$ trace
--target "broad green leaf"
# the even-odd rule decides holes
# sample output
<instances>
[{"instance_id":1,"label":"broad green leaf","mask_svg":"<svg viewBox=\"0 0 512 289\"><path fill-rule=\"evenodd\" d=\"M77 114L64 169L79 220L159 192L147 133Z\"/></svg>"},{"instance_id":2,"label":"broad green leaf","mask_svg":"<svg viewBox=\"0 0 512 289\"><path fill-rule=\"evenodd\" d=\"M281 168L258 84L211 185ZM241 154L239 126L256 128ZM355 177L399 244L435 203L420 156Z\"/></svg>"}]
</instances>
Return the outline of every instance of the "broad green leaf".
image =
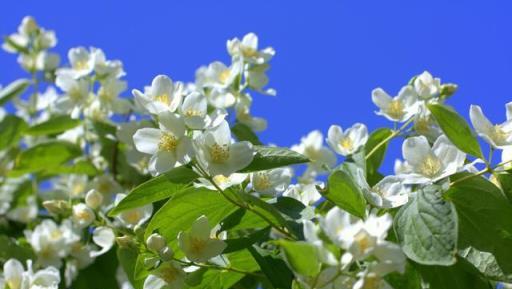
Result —
<instances>
[{"instance_id":1,"label":"broad green leaf","mask_svg":"<svg viewBox=\"0 0 512 289\"><path fill-rule=\"evenodd\" d=\"M431 266L416 264L415 267L420 273L423 280L430 287L424 287L422 288L437 289L489 289L491 288L488 282L482 278L477 270L473 266L463 259L458 259L454 265L448 266Z\"/></svg>"},{"instance_id":2,"label":"broad green leaf","mask_svg":"<svg viewBox=\"0 0 512 289\"><path fill-rule=\"evenodd\" d=\"M267 227L268 223L260 217L252 212L242 208L240 208L235 211L226 217L221 223L221 231L231 230L231 231L251 229L255 229Z\"/></svg>"},{"instance_id":3,"label":"broad green leaf","mask_svg":"<svg viewBox=\"0 0 512 289\"><path fill-rule=\"evenodd\" d=\"M74 119L66 115L61 115L51 118L44 122L35 125L28 128L24 133L32 136L49 135L61 133L78 126L82 122L78 119Z\"/></svg>"},{"instance_id":4,"label":"broad green leaf","mask_svg":"<svg viewBox=\"0 0 512 289\"><path fill-rule=\"evenodd\" d=\"M457 241L457 216L454 208L452 204L443 200L441 196L441 188L436 186L430 186L418 191L411 201L402 207L395 217L394 227L399 241L404 252L410 259L418 263L428 265L440 265L447 266L456 263Z\"/></svg>"},{"instance_id":5,"label":"broad green leaf","mask_svg":"<svg viewBox=\"0 0 512 289\"><path fill-rule=\"evenodd\" d=\"M509 201L512 203L512 175L508 172L496 172L494 175L498 180L501 186L501 188L503 192Z\"/></svg>"},{"instance_id":6,"label":"broad green leaf","mask_svg":"<svg viewBox=\"0 0 512 289\"><path fill-rule=\"evenodd\" d=\"M380 175L378 172L378 170L381 165L385 155L386 149L387 151L388 142L380 146L366 161L366 170L367 178L371 186L380 181ZM364 149L366 154L370 152L378 145L382 142L392 134L392 130L385 128L381 128L372 132L369 137Z\"/></svg>"},{"instance_id":7,"label":"broad green leaf","mask_svg":"<svg viewBox=\"0 0 512 289\"><path fill-rule=\"evenodd\" d=\"M45 178L56 175L63 174L79 174L91 176L94 176L98 174L98 170L93 163L89 160L77 160L74 164L68 165L64 165L51 168L43 170L40 174L41 177Z\"/></svg>"},{"instance_id":8,"label":"broad green leaf","mask_svg":"<svg viewBox=\"0 0 512 289\"><path fill-rule=\"evenodd\" d=\"M97 258L94 263L79 271L78 277L74 280L70 288L77 289L103 289L107 288L111 289L115 289L119 288L116 278L116 273L118 266L118 261L116 257L116 250L112 248L109 252Z\"/></svg>"},{"instance_id":9,"label":"broad green leaf","mask_svg":"<svg viewBox=\"0 0 512 289\"><path fill-rule=\"evenodd\" d=\"M241 250L250 247L254 244L262 241L268 239L269 233L271 228L269 227L256 231L248 235L239 238L227 239L225 241L227 246L223 252L224 254L233 252Z\"/></svg>"},{"instance_id":10,"label":"broad green leaf","mask_svg":"<svg viewBox=\"0 0 512 289\"><path fill-rule=\"evenodd\" d=\"M27 88L30 84L30 81L27 79L19 79L15 81L14 81L4 88L0 90L0 105L2 105L13 98L23 93Z\"/></svg>"},{"instance_id":11,"label":"broad green leaf","mask_svg":"<svg viewBox=\"0 0 512 289\"><path fill-rule=\"evenodd\" d=\"M478 269L483 275L492 280L506 282L512 282L512 274L505 274L498 264L495 257L491 253L479 251L471 247L470 247L458 253L465 259Z\"/></svg>"},{"instance_id":12,"label":"broad green leaf","mask_svg":"<svg viewBox=\"0 0 512 289\"><path fill-rule=\"evenodd\" d=\"M512 274L512 231L512 206L500 190L493 184L481 176L472 176L471 178L460 181L454 184L445 194L445 198L454 204L458 215L459 223L459 247L462 249L470 246L480 251L488 252L494 255L501 269L507 274ZM468 177L469 173L463 173L452 177L452 180Z\"/></svg>"},{"instance_id":13,"label":"broad green leaf","mask_svg":"<svg viewBox=\"0 0 512 289\"><path fill-rule=\"evenodd\" d=\"M14 258L22 262L30 259L34 260L35 256L30 245L26 244L21 244L8 236L4 235L0 235L0 262L4 262L11 258Z\"/></svg>"},{"instance_id":14,"label":"broad green leaf","mask_svg":"<svg viewBox=\"0 0 512 289\"><path fill-rule=\"evenodd\" d=\"M406 262L405 270L402 274L398 272L394 272L386 275L385 278L386 282L391 285L392 289L422 289L421 284L421 277L417 271L410 262Z\"/></svg>"},{"instance_id":15,"label":"broad green leaf","mask_svg":"<svg viewBox=\"0 0 512 289\"><path fill-rule=\"evenodd\" d=\"M254 259L258 264L261 270L265 275L275 289L281 288L286 289L291 288L291 283L293 279L293 274L282 260L273 258L269 255L263 256L258 252L257 247L251 246L248 249Z\"/></svg>"},{"instance_id":16,"label":"broad green leaf","mask_svg":"<svg viewBox=\"0 0 512 289\"><path fill-rule=\"evenodd\" d=\"M242 123L236 122L231 128L232 133L234 134L238 141L248 141L252 143L254 145L262 145L257 135L253 132L251 128L246 125Z\"/></svg>"},{"instance_id":17,"label":"broad green leaf","mask_svg":"<svg viewBox=\"0 0 512 289\"><path fill-rule=\"evenodd\" d=\"M191 169L185 166L181 166L170 170L140 185L130 192L109 214L110 216L114 216L123 211L126 210L139 207L151 203L171 197L178 192L183 190L194 180L199 176Z\"/></svg>"},{"instance_id":18,"label":"broad green leaf","mask_svg":"<svg viewBox=\"0 0 512 289\"><path fill-rule=\"evenodd\" d=\"M476 157L484 159L476 137L472 130L464 119L456 112L451 108L441 104L429 104L428 107L444 133L453 144L462 151Z\"/></svg>"},{"instance_id":19,"label":"broad green leaf","mask_svg":"<svg viewBox=\"0 0 512 289\"><path fill-rule=\"evenodd\" d=\"M273 202L270 204L283 214L291 219L295 220L302 219L310 219L314 217L314 210L310 207L305 206L303 203L294 198L281 196L281 197L276 198L275 202Z\"/></svg>"},{"instance_id":20,"label":"broad green leaf","mask_svg":"<svg viewBox=\"0 0 512 289\"><path fill-rule=\"evenodd\" d=\"M52 141L49 142L38 144L20 153L16 161L15 170L26 172L34 172L55 167L67 162L83 154L79 147L71 143L62 141Z\"/></svg>"},{"instance_id":21,"label":"broad green leaf","mask_svg":"<svg viewBox=\"0 0 512 289\"><path fill-rule=\"evenodd\" d=\"M321 264L319 260L317 249L313 245L308 243L304 241L298 241L296 242L284 240L279 240L278 243L282 249L286 260L292 270L304 276L313 277L319 273L321 268Z\"/></svg>"},{"instance_id":22,"label":"broad green leaf","mask_svg":"<svg viewBox=\"0 0 512 289\"><path fill-rule=\"evenodd\" d=\"M287 148L277 147L253 146L256 153L253 160L247 167L242 170L242 172L251 172L256 171L265 170L297 164L309 162L309 159L302 155L298 153Z\"/></svg>"},{"instance_id":23,"label":"broad green leaf","mask_svg":"<svg viewBox=\"0 0 512 289\"><path fill-rule=\"evenodd\" d=\"M342 209L360 218L365 218L366 212L366 202L360 189L355 182L347 172L341 170L337 170L330 175L328 179L328 185L326 191L321 192L323 196Z\"/></svg>"},{"instance_id":24,"label":"broad green leaf","mask_svg":"<svg viewBox=\"0 0 512 289\"><path fill-rule=\"evenodd\" d=\"M157 231L168 240L175 240L179 232L190 229L193 222L202 215L206 216L212 226L218 223L224 218L236 210L237 207L224 198L219 192L210 190L203 188L197 188L191 187L176 194L163 205L153 217L147 227L145 234L145 240L153 231Z\"/></svg>"},{"instance_id":25,"label":"broad green leaf","mask_svg":"<svg viewBox=\"0 0 512 289\"><path fill-rule=\"evenodd\" d=\"M127 276L129 281L135 289L142 289L143 287L144 280L137 280L134 278L135 274L135 268L138 256L138 250L131 248L117 248L117 257L119 262Z\"/></svg>"},{"instance_id":26,"label":"broad green leaf","mask_svg":"<svg viewBox=\"0 0 512 289\"><path fill-rule=\"evenodd\" d=\"M15 144L19 141L20 137L27 126L26 122L22 119L18 117L11 115L6 115L0 123L0 150L3 150Z\"/></svg>"}]
</instances>

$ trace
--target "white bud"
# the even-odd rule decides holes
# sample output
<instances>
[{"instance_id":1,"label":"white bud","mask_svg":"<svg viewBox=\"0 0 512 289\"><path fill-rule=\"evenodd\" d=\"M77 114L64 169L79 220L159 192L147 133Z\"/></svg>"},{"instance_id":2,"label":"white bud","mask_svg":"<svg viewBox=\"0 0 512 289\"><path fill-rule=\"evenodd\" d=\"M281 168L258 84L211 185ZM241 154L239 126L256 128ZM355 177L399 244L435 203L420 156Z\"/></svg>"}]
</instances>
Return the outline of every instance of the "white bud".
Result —
<instances>
[{"instance_id":1,"label":"white bud","mask_svg":"<svg viewBox=\"0 0 512 289\"><path fill-rule=\"evenodd\" d=\"M30 16L27 16L23 18L20 28L21 32L22 32L28 35L34 33L38 28L38 26L34 18Z\"/></svg>"},{"instance_id":2,"label":"white bud","mask_svg":"<svg viewBox=\"0 0 512 289\"><path fill-rule=\"evenodd\" d=\"M49 213L54 215L65 214L69 213L70 208L69 203L63 200L49 200L43 202L42 205L47 209Z\"/></svg>"},{"instance_id":3,"label":"white bud","mask_svg":"<svg viewBox=\"0 0 512 289\"><path fill-rule=\"evenodd\" d=\"M164 247L159 253L160 258L164 261L169 261L173 259L174 254L173 250L169 247Z\"/></svg>"},{"instance_id":4,"label":"white bud","mask_svg":"<svg viewBox=\"0 0 512 289\"><path fill-rule=\"evenodd\" d=\"M95 219L95 215L93 211L93 210L86 205L82 203L73 206L72 214L74 222L79 226L79 227L84 228L91 224Z\"/></svg>"},{"instance_id":5,"label":"white bud","mask_svg":"<svg viewBox=\"0 0 512 289\"><path fill-rule=\"evenodd\" d=\"M93 189L94 190L91 190L87 193L85 198L85 202L87 205L88 206L93 209L97 209L103 202L103 195L97 191Z\"/></svg>"},{"instance_id":6,"label":"white bud","mask_svg":"<svg viewBox=\"0 0 512 289\"><path fill-rule=\"evenodd\" d=\"M166 241L164 237L156 233L153 233L148 237L146 242L148 249L154 252L159 252L167 246Z\"/></svg>"}]
</instances>

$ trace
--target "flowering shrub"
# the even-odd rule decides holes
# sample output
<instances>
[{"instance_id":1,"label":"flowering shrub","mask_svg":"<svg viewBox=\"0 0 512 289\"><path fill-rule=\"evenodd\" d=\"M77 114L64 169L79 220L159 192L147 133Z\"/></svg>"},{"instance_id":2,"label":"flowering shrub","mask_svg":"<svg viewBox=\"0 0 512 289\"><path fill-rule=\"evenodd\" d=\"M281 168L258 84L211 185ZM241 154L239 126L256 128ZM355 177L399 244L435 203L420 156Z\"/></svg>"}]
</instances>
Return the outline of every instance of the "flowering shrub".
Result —
<instances>
[{"instance_id":1,"label":"flowering shrub","mask_svg":"<svg viewBox=\"0 0 512 289\"><path fill-rule=\"evenodd\" d=\"M393 128L381 128L371 132L361 122L344 129L336 124L329 128L325 142L321 131L312 131L291 149L261 144L256 133L267 128L265 119L251 115L252 94L276 95L266 75L275 51L270 47L262 49L253 33L227 41L227 50L233 61L228 65L217 61L197 69L195 83L183 83L159 74L146 87L132 90L133 97L120 97L127 90L122 62L108 59L101 49L79 47L71 49L64 63L51 49L57 44L55 33L39 26L32 17L25 17L15 34L6 36L3 49L18 56L18 62L30 77L14 81L0 90L0 126L0 262L3 266L0 288L73 288L77 289L132 288L245 288L344 289L489 288L501 282L512 282L512 149L512 103L507 104L507 121L494 125L486 118L480 106L471 106L469 115L474 129L444 101L455 93L457 85L442 83L427 72L414 77L393 97L379 87L371 93L378 113L393 123ZM402 140L403 160L396 160L393 175L384 176L379 170L389 142ZM477 135L490 145L490 155L483 155ZM491 162L494 151L502 151L502 162Z\"/></svg>"}]
</instances>

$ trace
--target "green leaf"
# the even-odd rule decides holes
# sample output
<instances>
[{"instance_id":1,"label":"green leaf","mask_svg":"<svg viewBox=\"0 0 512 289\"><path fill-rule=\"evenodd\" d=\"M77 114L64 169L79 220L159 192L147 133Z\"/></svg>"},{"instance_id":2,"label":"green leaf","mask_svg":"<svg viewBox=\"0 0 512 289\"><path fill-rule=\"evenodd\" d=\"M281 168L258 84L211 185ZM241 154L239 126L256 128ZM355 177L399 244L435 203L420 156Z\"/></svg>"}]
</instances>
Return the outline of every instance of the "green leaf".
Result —
<instances>
[{"instance_id":1,"label":"green leaf","mask_svg":"<svg viewBox=\"0 0 512 289\"><path fill-rule=\"evenodd\" d=\"M277 147L253 146L256 153L253 160L247 167L242 170L242 172L249 172L272 169L291 165L309 162L309 159L302 155L287 148Z\"/></svg>"},{"instance_id":2,"label":"green leaf","mask_svg":"<svg viewBox=\"0 0 512 289\"><path fill-rule=\"evenodd\" d=\"M224 218L236 210L237 207L225 199L219 192L210 190L203 188L197 188L191 187L176 194L161 207L151 220L145 232L145 240L155 229L168 240L175 240L179 232L190 229L193 222L202 215L206 216L212 226L218 223Z\"/></svg>"},{"instance_id":3,"label":"green leaf","mask_svg":"<svg viewBox=\"0 0 512 289\"><path fill-rule=\"evenodd\" d=\"M241 250L247 248L251 247L255 243L257 243L267 239L270 231L270 227L269 227L256 231L248 235L243 237L230 239L226 239L225 242L227 245L223 252L224 254L233 252Z\"/></svg>"},{"instance_id":4,"label":"green leaf","mask_svg":"<svg viewBox=\"0 0 512 289\"><path fill-rule=\"evenodd\" d=\"M406 264L404 273L402 274L395 272L388 274L385 277L386 282L391 285L392 289L422 289L421 284L421 277L417 271L409 261Z\"/></svg>"},{"instance_id":5,"label":"green leaf","mask_svg":"<svg viewBox=\"0 0 512 289\"><path fill-rule=\"evenodd\" d=\"M509 201L512 203L512 175L508 172L496 172L494 175L498 180L503 192Z\"/></svg>"},{"instance_id":6,"label":"green leaf","mask_svg":"<svg viewBox=\"0 0 512 289\"><path fill-rule=\"evenodd\" d=\"M321 264L319 260L317 249L313 245L308 243L304 241L299 241L295 242L284 240L279 240L278 243L282 249L286 260L292 269L294 271L304 276L313 277L319 273L321 268Z\"/></svg>"},{"instance_id":7,"label":"green leaf","mask_svg":"<svg viewBox=\"0 0 512 289\"><path fill-rule=\"evenodd\" d=\"M28 126L24 120L18 117L11 115L7 115L0 123L0 151L10 147L18 142L23 132Z\"/></svg>"},{"instance_id":8,"label":"green leaf","mask_svg":"<svg viewBox=\"0 0 512 289\"><path fill-rule=\"evenodd\" d=\"M7 86L4 88L0 90L0 105L2 105L13 98L23 93L27 88L30 84L30 81L27 79L18 79L11 83Z\"/></svg>"},{"instance_id":9,"label":"green leaf","mask_svg":"<svg viewBox=\"0 0 512 289\"><path fill-rule=\"evenodd\" d=\"M422 276L424 283L428 284L429 287L424 287L422 288L437 289L489 289L491 288L488 282L482 278L477 270L473 266L463 259L459 259L453 266L429 266L417 264L415 266Z\"/></svg>"},{"instance_id":10,"label":"green leaf","mask_svg":"<svg viewBox=\"0 0 512 289\"><path fill-rule=\"evenodd\" d=\"M118 265L118 261L116 257L116 250L112 248L109 252L99 257L90 265L84 269L80 270L77 278L70 287L74 289L103 289L107 288L112 289L118 289L118 283L116 279L116 272Z\"/></svg>"},{"instance_id":11,"label":"green leaf","mask_svg":"<svg viewBox=\"0 0 512 289\"><path fill-rule=\"evenodd\" d=\"M70 165L65 165L54 167L47 169L43 170L40 174L40 178L46 178L57 175L62 174L79 174L91 176L95 176L98 174L98 170L93 163L89 160L77 160L74 164Z\"/></svg>"},{"instance_id":12,"label":"green leaf","mask_svg":"<svg viewBox=\"0 0 512 289\"><path fill-rule=\"evenodd\" d=\"M234 134L238 141L248 141L252 143L254 145L262 145L262 144L257 135L253 132L251 128L244 124L239 122L236 122L231 128L232 133Z\"/></svg>"},{"instance_id":13,"label":"green leaf","mask_svg":"<svg viewBox=\"0 0 512 289\"><path fill-rule=\"evenodd\" d=\"M380 146L366 161L366 169L367 179L372 186L380 180L378 170L382 163L383 162L386 150L387 150L388 142L384 143L386 144ZM379 144L387 138L392 134L392 130L385 128L381 128L372 132L368 139L364 149L366 154L367 154L371 151Z\"/></svg>"},{"instance_id":14,"label":"green leaf","mask_svg":"<svg viewBox=\"0 0 512 289\"><path fill-rule=\"evenodd\" d=\"M33 136L49 135L61 133L73 128L77 127L81 122L81 120L72 118L66 115L61 115L51 118L44 122L35 125L29 128L25 132L25 134Z\"/></svg>"},{"instance_id":15,"label":"green leaf","mask_svg":"<svg viewBox=\"0 0 512 289\"><path fill-rule=\"evenodd\" d=\"M458 253L465 259L478 269L483 275L492 280L497 281L507 282L512 282L512 274L505 274L499 266L495 257L491 253L479 251L471 247L470 247Z\"/></svg>"},{"instance_id":16,"label":"green leaf","mask_svg":"<svg viewBox=\"0 0 512 289\"><path fill-rule=\"evenodd\" d=\"M135 268L138 256L138 250L131 248L117 248L117 257L119 262L127 276L130 282L135 289L142 289L143 287L144 280L137 280L134 278L135 274Z\"/></svg>"},{"instance_id":17,"label":"green leaf","mask_svg":"<svg viewBox=\"0 0 512 289\"><path fill-rule=\"evenodd\" d=\"M35 256L30 245L28 244L21 244L14 239L13 239L8 236L4 235L0 235L0 262L4 262L11 258L14 258L22 262L30 259L33 260L35 259Z\"/></svg>"},{"instance_id":18,"label":"green leaf","mask_svg":"<svg viewBox=\"0 0 512 289\"><path fill-rule=\"evenodd\" d=\"M480 251L488 252L494 255L501 269L507 274L512 274L512 230L512 206L504 196L500 189L486 179L480 176L472 176L471 178L456 182L445 194L445 198L454 204L458 215L459 223L459 248L465 248L470 246ZM464 173L451 177L454 181L468 177L469 173Z\"/></svg>"},{"instance_id":19,"label":"green leaf","mask_svg":"<svg viewBox=\"0 0 512 289\"><path fill-rule=\"evenodd\" d=\"M58 166L71 160L81 155L82 153L81 149L77 146L71 143L62 141L51 141L44 143L38 144L20 153L16 160L15 170L26 172L34 172Z\"/></svg>"},{"instance_id":20,"label":"green leaf","mask_svg":"<svg viewBox=\"0 0 512 289\"><path fill-rule=\"evenodd\" d=\"M293 279L293 274L282 260L273 258L269 255L263 256L258 252L257 247L251 246L247 248L251 254L258 264L261 270L265 275L275 289L281 288L286 289L291 288L291 283Z\"/></svg>"},{"instance_id":21,"label":"green leaf","mask_svg":"<svg viewBox=\"0 0 512 289\"><path fill-rule=\"evenodd\" d=\"M328 179L327 191L321 191L322 195L329 200L342 209L345 210L351 214L360 218L365 218L366 212L366 202L360 189L355 182L347 172L341 170L337 170L330 175Z\"/></svg>"},{"instance_id":22,"label":"green leaf","mask_svg":"<svg viewBox=\"0 0 512 289\"><path fill-rule=\"evenodd\" d=\"M412 260L418 263L428 265L440 265L447 266L456 263L457 229L457 216L454 208L452 204L441 199L441 188L437 186L430 186L418 191L411 201L400 209L395 218L394 227L399 241L405 254Z\"/></svg>"},{"instance_id":23,"label":"green leaf","mask_svg":"<svg viewBox=\"0 0 512 289\"><path fill-rule=\"evenodd\" d=\"M479 158L484 159L482 152L477 139L474 133L465 120L456 112L450 107L440 104L429 104L428 107L442 130L453 144L462 151Z\"/></svg>"},{"instance_id":24,"label":"green leaf","mask_svg":"<svg viewBox=\"0 0 512 289\"><path fill-rule=\"evenodd\" d=\"M125 210L139 207L151 203L168 198L183 190L194 180L199 176L191 169L185 166L181 166L170 170L138 186L125 197L109 214L110 216L114 216Z\"/></svg>"}]
</instances>

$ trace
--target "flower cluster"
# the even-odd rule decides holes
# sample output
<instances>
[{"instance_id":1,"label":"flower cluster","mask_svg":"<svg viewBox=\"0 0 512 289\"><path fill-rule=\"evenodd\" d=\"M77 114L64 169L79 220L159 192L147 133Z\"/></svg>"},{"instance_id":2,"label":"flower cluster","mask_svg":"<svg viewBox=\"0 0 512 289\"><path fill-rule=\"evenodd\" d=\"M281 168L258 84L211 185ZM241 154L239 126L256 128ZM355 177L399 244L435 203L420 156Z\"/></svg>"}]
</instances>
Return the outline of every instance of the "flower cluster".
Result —
<instances>
[{"instance_id":1,"label":"flower cluster","mask_svg":"<svg viewBox=\"0 0 512 289\"><path fill-rule=\"evenodd\" d=\"M55 33L40 27L32 17L25 17L16 33L5 38L4 51L17 54L20 65L30 74L30 79L19 79L0 90L0 104L13 103L12 109L0 109L0 264L0 289L89 288L157 289L206 288L383 289L454 288L449 281L457 278L456 283L483 289L498 282L512 282L511 244L511 217L512 103L507 104L507 121L494 126L485 116L480 106L472 105L469 114L474 131L458 113L444 102L456 92L457 85L443 83L426 71L414 77L392 97L380 87L370 92L378 114L393 123L392 128L370 129L361 122L346 128L333 124L325 135L319 130L312 131L290 148L264 145L255 133L267 129L267 120L251 115L253 96L275 95L266 75L275 52L272 47L262 48L255 33L226 41L230 63L216 61L197 69L193 83L180 82L159 74L148 85L127 95L122 61L107 59L102 49L78 47L69 50L67 63L61 66L59 56L48 51L57 44ZM394 173L385 175L380 169L390 140L401 139L403 159L395 160ZM477 135L490 145L490 156L484 157ZM494 150L503 150L501 163L492 162Z\"/></svg>"}]
</instances>

